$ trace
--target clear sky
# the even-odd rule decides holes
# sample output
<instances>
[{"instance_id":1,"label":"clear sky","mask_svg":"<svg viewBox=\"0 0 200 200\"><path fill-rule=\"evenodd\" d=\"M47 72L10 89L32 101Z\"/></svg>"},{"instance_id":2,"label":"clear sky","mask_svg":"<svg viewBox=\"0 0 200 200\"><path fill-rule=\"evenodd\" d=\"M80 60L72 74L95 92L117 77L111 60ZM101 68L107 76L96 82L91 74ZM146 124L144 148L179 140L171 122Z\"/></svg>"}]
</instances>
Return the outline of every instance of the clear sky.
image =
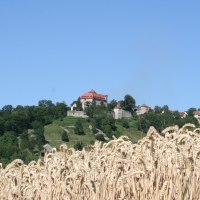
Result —
<instances>
[{"instance_id":1,"label":"clear sky","mask_svg":"<svg viewBox=\"0 0 200 200\"><path fill-rule=\"evenodd\" d=\"M65 101L69 105L83 93L92 89L109 96L109 100L113 99L120 100L127 94L131 94L136 100L137 104L145 103L153 107L157 105L168 105L173 110L177 109L183 111L191 107L200 108L200 92L199 88L200 74L200 1L190 1L178 0L158 1L112 0L91 1L85 0L36 0L32 1L22 0L1 0L0 5L0 107L8 104L17 105L36 105L40 99L49 99L55 102Z\"/></svg>"}]
</instances>

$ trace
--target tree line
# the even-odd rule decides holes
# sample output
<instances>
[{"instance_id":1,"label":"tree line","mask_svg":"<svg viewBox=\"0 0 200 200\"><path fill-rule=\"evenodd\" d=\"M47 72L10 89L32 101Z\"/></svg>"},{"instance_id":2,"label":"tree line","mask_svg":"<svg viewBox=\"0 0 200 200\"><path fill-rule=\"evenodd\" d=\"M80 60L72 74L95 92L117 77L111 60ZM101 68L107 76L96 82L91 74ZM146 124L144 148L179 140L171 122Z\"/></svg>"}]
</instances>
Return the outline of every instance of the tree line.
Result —
<instances>
[{"instance_id":1,"label":"tree line","mask_svg":"<svg viewBox=\"0 0 200 200\"><path fill-rule=\"evenodd\" d=\"M8 163L15 158L19 158L23 160L27 163L32 160L36 158L38 153L43 149L43 145L46 143L44 135L44 126L53 122L53 120L58 119L62 120L66 115L68 109L69 109L65 102L59 102L54 104L51 100L40 100L37 106L23 106L19 105L14 108L12 105L7 105L3 107L0 111L0 161L4 164Z\"/></svg>"},{"instance_id":2,"label":"tree line","mask_svg":"<svg viewBox=\"0 0 200 200\"><path fill-rule=\"evenodd\" d=\"M167 105L166 105L162 107L158 106L155 106L155 108L146 113L142 115L138 116L135 117L137 121L137 126L138 130L140 130L144 132L147 132L150 126L153 126L160 132L165 129L165 128L170 126L177 125L181 128L184 124L189 123L195 124L198 128L199 127L199 123L197 119L194 116L194 111L197 109L192 108L188 109L187 114L185 117L181 117L179 111L171 111Z\"/></svg>"}]
</instances>

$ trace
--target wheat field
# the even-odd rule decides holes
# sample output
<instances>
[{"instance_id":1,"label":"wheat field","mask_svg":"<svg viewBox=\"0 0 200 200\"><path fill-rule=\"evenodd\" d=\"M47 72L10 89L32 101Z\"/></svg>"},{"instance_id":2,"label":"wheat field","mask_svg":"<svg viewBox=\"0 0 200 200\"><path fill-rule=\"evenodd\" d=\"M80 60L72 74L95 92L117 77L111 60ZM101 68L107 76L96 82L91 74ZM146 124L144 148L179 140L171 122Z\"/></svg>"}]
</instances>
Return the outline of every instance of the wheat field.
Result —
<instances>
[{"instance_id":1,"label":"wheat field","mask_svg":"<svg viewBox=\"0 0 200 200\"><path fill-rule=\"evenodd\" d=\"M109 142L103 144L97 141L94 145L91 145L89 150L77 151L62 144L58 152L55 148L52 153L47 154L42 158L37 161L33 161L26 165L19 159L15 160L4 168L0 165L0 200L83 200L184 200L200 200L200 129L195 129L194 124L187 124L179 129L179 126L168 127L160 134L151 126L147 135L136 144L131 143L126 135L119 138L115 138Z\"/></svg>"}]
</instances>

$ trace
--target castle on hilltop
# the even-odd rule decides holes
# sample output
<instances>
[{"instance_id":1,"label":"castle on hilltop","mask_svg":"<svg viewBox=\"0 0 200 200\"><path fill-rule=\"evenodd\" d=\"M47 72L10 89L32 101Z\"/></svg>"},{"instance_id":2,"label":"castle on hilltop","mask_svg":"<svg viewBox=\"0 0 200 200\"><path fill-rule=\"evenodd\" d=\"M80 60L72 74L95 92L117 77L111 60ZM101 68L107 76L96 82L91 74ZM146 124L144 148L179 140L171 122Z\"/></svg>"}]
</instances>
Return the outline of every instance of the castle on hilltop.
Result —
<instances>
[{"instance_id":1,"label":"castle on hilltop","mask_svg":"<svg viewBox=\"0 0 200 200\"><path fill-rule=\"evenodd\" d=\"M93 104L93 103L98 106L99 105L104 104L106 107L107 105L108 96L106 95L96 93L94 90L91 90L91 91L84 93L81 97L80 95L80 100L82 107L83 110L85 110L88 106ZM77 109L77 103L74 103L71 107L71 111L76 111Z\"/></svg>"},{"instance_id":2,"label":"castle on hilltop","mask_svg":"<svg viewBox=\"0 0 200 200\"><path fill-rule=\"evenodd\" d=\"M81 117L85 118L89 117L85 114L85 109L89 106L93 104L97 106L103 105L107 106L108 104L108 96L106 95L96 93L94 90L90 90L92 91L87 92L80 96L78 101L76 101L72 104L71 109L68 113L67 112L68 116ZM128 111L123 110L120 105L119 102L111 113L115 119L127 118L131 118L132 116L132 114ZM82 108L80 111L80 107Z\"/></svg>"}]
</instances>

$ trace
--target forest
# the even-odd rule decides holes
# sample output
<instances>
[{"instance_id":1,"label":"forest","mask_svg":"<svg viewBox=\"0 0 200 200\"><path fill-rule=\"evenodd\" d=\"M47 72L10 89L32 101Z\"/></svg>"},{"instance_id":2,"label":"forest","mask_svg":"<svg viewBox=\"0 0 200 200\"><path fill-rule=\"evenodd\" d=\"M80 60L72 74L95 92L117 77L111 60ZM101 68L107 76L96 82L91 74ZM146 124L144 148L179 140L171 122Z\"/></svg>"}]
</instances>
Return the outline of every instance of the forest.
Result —
<instances>
[{"instance_id":1,"label":"forest","mask_svg":"<svg viewBox=\"0 0 200 200\"><path fill-rule=\"evenodd\" d=\"M0 162L6 164L15 159L19 158L23 160L27 163L34 159L36 159L43 148L43 145L46 143L44 135L44 126L53 122L53 120L58 119L62 120L62 119L66 114L68 109L67 105L63 102L54 104L51 100L40 100L37 106L23 106L19 105L15 108L11 105L7 105L3 107L0 111Z\"/></svg>"}]
</instances>

